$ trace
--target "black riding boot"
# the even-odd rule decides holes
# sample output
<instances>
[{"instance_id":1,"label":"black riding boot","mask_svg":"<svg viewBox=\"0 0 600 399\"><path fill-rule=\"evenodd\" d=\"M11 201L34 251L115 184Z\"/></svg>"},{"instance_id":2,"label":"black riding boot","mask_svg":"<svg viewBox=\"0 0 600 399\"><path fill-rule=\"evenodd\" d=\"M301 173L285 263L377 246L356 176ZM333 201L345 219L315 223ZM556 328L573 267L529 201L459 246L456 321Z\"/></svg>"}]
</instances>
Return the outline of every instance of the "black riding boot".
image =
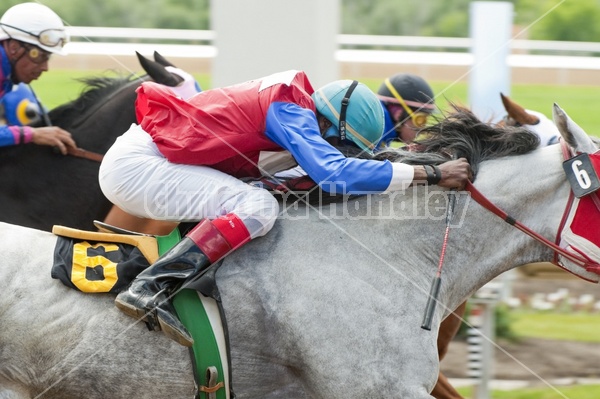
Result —
<instances>
[{"instance_id":1,"label":"black riding boot","mask_svg":"<svg viewBox=\"0 0 600 399\"><path fill-rule=\"evenodd\" d=\"M233 247L220 230L214 224L207 220L203 220L193 229L174 247L162 256L153 264L138 275L128 288L120 293L115 300L116 306L127 315L143 320L154 330L161 330L170 338L185 346L193 345L193 339L185 327L178 318L170 298L182 284L191 278L198 277L206 271L211 264L229 252ZM236 217L237 224L231 224L236 230L243 230L247 235L247 230L241 221Z\"/></svg>"}]
</instances>

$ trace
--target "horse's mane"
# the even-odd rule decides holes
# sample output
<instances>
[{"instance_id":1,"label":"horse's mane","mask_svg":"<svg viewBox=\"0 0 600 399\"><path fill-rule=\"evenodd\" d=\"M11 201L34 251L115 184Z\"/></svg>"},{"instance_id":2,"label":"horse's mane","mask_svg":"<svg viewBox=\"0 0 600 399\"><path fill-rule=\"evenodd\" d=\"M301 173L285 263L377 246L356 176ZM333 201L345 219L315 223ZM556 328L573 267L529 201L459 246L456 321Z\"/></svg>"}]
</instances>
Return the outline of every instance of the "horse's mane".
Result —
<instances>
[{"instance_id":1,"label":"horse's mane","mask_svg":"<svg viewBox=\"0 0 600 399\"><path fill-rule=\"evenodd\" d=\"M471 165L474 175L476 175L479 163L483 161L505 156L526 154L537 148L539 144L539 137L525 128L517 127L500 126L482 122L469 109L450 103L451 111L437 118L437 123L421 130L420 134L423 138L417 140L409 146L397 149L390 149L379 152L372 156L355 146L341 145L334 146L345 156L366 159L387 160L415 165L430 164L440 164L455 158L465 157ZM345 197L341 194L330 194L318 189L308 191L308 202L314 205L339 201Z\"/></svg>"},{"instance_id":2,"label":"horse's mane","mask_svg":"<svg viewBox=\"0 0 600 399\"><path fill-rule=\"evenodd\" d=\"M55 108L49 113L51 120L57 120L66 118L70 115L80 117L85 117L94 112L102 105L111 100L113 96L120 92L124 88L139 84L142 80L147 80L147 77L140 78L133 75L127 76L110 76L88 77L77 79L85 85L79 97L72 101Z\"/></svg>"},{"instance_id":3,"label":"horse's mane","mask_svg":"<svg viewBox=\"0 0 600 399\"><path fill-rule=\"evenodd\" d=\"M470 110L451 103L451 111L437 118L437 123L421 130L419 136L424 137L416 140L410 148L417 151L407 151L403 149L384 151L376 155L376 159L388 159L395 162L401 162L411 164L439 164L454 158L466 157L476 174L478 164L483 161L511 155L519 155L527 153L537 148L539 144L539 137L525 128L517 127L500 126L482 122Z\"/></svg>"}]
</instances>

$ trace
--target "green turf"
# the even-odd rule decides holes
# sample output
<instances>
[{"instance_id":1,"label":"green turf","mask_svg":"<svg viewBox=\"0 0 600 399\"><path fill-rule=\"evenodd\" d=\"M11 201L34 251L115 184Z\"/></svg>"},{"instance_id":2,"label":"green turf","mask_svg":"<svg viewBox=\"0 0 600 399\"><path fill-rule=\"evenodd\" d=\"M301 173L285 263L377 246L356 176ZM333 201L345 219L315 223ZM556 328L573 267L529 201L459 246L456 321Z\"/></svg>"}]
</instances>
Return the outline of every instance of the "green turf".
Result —
<instances>
[{"instance_id":1,"label":"green turf","mask_svg":"<svg viewBox=\"0 0 600 399\"><path fill-rule=\"evenodd\" d=\"M558 103L588 134L600 136L600 113L595 110L598 94L600 88L595 86L586 87L582 86L513 85L510 95L512 99L526 108L536 110L545 114L550 117L553 102ZM39 80L33 82L32 86L36 91L37 95L47 108L51 108L76 98L83 88L82 83L77 81L78 78L110 74L106 71L56 70L47 71ZM461 82L456 83L432 81L431 84L437 97L437 103L441 110L447 109L447 102L451 101L463 105L467 105L468 93L468 85ZM205 74L198 74L194 77L204 89L210 88L210 76ZM377 79L364 79L363 82L376 92L381 82Z\"/></svg>"},{"instance_id":2,"label":"green turf","mask_svg":"<svg viewBox=\"0 0 600 399\"><path fill-rule=\"evenodd\" d=\"M594 343L600 343L600 337L597 332L597 327L600 315L591 313L577 312L562 313L548 312L511 311L511 329L519 337L537 338L559 340L570 340ZM492 391L490 399L593 399L600 398L600 385L579 385L581 386L528 388L506 391ZM457 390L467 399L473 397L473 391L471 387L463 387Z\"/></svg>"},{"instance_id":3,"label":"green turf","mask_svg":"<svg viewBox=\"0 0 600 399\"><path fill-rule=\"evenodd\" d=\"M530 388L505 391L492 391L489 399L595 399L600 398L600 385L582 385L578 386L573 386L565 387L559 386L552 388L547 387L541 388ZM473 389L470 387L464 387L457 390L467 399L473 398Z\"/></svg>"},{"instance_id":4,"label":"green turf","mask_svg":"<svg viewBox=\"0 0 600 399\"><path fill-rule=\"evenodd\" d=\"M572 340L584 342L600 343L600 334L598 334L598 326L600 322L600 315L592 313L576 313L572 312L568 313L542 312L514 311L511 314L511 330L519 337L527 337L562 340Z\"/></svg>"},{"instance_id":5,"label":"green turf","mask_svg":"<svg viewBox=\"0 0 600 399\"><path fill-rule=\"evenodd\" d=\"M553 103L557 103L578 124L590 135L600 136L600 113L595 108L599 103L598 99L600 90L599 86L526 85L512 85L510 93L504 93L513 100L527 109L535 110L542 113L551 118ZM440 109L445 110L449 101L462 105L468 105L468 85L462 81L457 83L429 81L436 96L436 103ZM379 80L367 79L362 81L376 91L381 83Z\"/></svg>"},{"instance_id":6,"label":"green turf","mask_svg":"<svg viewBox=\"0 0 600 399\"><path fill-rule=\"evenodd\" d=\"M57 106L77 98L85 86L79 79L87 77L104 76L119 76L115 71L93 71L71 70L50 70L42 75L38 80L34 81L31 85L35 91L37 96L47 109L51 109ZM210 76L203 74L194 75L200 86L204 88L208 87Z\"/></svg>"}]
</instances>

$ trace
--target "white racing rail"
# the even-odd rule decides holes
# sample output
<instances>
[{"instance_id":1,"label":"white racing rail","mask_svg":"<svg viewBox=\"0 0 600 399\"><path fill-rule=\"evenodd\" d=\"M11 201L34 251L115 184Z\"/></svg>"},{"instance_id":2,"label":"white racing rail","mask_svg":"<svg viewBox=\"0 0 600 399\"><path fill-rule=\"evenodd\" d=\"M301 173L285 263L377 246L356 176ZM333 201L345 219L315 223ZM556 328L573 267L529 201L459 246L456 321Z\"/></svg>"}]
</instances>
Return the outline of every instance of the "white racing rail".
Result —
<instances>
[{"instance_id":1,"label":"white racing rail","mask_svg":"<svg viewBox=\"0 0 600 399\"><path fill-rule=\"evenodd\" d=\"M217 52L214 42L216 38L215 32L208 30L156 29L132 28L79 27L66 27L72 39L66 48L70 54L89 55L130 55L135 51L150 53L155 50L167 57L214 58ZM471 38L364 35L339 34L338 39L338 48L335 59L340 62L356 62L382 64L407 64L471 66L474 60L470 53ZM536 68L600 69L600 48L600 43L526 40L515 39L510 42L511 52L507 61L510 67Z\"/></svg>"}]
</instances>

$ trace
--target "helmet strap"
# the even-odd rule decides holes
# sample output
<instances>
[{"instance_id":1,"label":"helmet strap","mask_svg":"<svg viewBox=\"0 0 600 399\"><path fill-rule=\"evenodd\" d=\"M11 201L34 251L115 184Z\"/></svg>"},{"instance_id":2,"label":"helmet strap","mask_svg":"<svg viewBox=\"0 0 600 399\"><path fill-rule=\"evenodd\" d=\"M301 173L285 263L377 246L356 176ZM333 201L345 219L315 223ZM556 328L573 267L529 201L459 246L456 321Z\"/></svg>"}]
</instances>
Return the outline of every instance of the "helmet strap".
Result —
<instances>
[{"instance_id":1,"label":"helmet strap","mask_svg":"<svg viewBox=\"0 0 600 399\"><path fill-rule=\"evenodd\" d=\"M347 90L343 99L342 98L339 120L339 126L338 128L340 136L340 140L346 140L346 111L349 103L349 99L352 93L358 84L358 81L354 80L350 85Z\"/></svg>"}]
</instances>

